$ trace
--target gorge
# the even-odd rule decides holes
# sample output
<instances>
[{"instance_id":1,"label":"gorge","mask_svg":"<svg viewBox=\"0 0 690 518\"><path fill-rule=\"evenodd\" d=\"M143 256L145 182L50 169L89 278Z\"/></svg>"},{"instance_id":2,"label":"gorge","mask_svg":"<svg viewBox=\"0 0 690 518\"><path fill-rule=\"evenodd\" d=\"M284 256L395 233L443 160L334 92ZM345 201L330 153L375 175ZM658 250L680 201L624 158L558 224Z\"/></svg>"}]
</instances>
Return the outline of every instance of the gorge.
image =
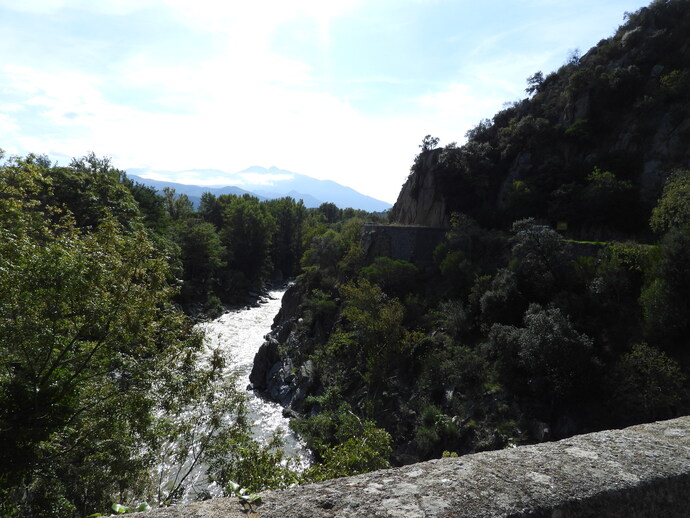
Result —
<instances>
[{"instance_id":1,"label":"gorge","mask_svg":"<svg viewBox=\"0 0 690 518\"><path fill-rule=\"evenodd\" d=\"M690 412L690 106L690 5L687 0L657 0L626 17L618 31L582 55L574 52L558 70L528 78L527 96L477 124L461 145L425 136L394 209L387 215L322 203L313 209L290 197L264 200L248 195L204 193L196 206L187 195L142 185L92 153L62 166L41 155L0 157L0 514L22 518L79 518L117 511L239 492L238 487L265 495L264 506L243 510L250 516L464 516L682 516L688 510L688 416ZM312 452L312 465L300 472L287 465L281 450L266 446L264 422L286 423ZM218 499L155 511L162 515L232 516L242 511L237 500ZM227 312L267 285L295 278L280 302L278 293L249 310ZM159 459L182 474L162 496L156 492ZM216 485L185 493L190 460ZM276 403L246 398L247 372L254 391ZM241 324L249 327L231 337L226 331Z\"/></svg>"}]
</instances>

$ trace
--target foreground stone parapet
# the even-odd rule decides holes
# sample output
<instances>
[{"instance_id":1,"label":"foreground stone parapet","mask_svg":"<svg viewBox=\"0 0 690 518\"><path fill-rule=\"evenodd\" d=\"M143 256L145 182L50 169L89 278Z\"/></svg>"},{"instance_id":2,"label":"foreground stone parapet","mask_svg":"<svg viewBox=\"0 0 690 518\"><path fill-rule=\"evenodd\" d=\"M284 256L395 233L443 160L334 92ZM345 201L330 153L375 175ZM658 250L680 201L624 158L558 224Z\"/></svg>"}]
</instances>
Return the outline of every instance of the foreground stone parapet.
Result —
<instances>
[{"instance_id":1,"label":"foreground stone parapet","mask_svg":"<svg viewBox=\"0 0 690 518\"><path fill-rule=\"evenodd\" d=\"M394 518L533 517L569 518L574 517L690 517L690 416L672 420L578 436L555 442L432 461L280 491L268 491L263 494L263 504L256 509L261 518L390 517ZM226 498L162 509L136 515L145 518L238 518L257 515L244 512L236 498Z\"/></svg>"}]
</instances>

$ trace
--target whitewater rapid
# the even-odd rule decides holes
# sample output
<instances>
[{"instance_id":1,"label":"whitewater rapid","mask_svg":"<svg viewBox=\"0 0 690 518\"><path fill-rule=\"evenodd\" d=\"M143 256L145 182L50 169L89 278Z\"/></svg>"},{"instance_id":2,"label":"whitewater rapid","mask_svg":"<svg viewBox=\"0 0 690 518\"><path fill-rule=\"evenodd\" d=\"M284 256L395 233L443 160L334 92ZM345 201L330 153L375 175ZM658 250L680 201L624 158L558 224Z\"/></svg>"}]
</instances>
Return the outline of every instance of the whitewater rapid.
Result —
<instances>
[{"instance_id":1,"label":"whitewater rapid","mask_svg":"<svg viewBox=\"0 0 690 518\"><path fill-rule=\"evenodd\" d=\"M264 341L264 337L271 329L271 325L281 306L281 300L286 290L269 291L268 296L260 299L258 306L234 310L226 313L215 320L197 325L205 332L206 347L210 349L220 348L228 359L228 370L239 373L237 389L244 391L249 384L249 378L255 355ZM284 432L284 448L287 456L299 459L303 467L308 466L310 455L308 449L288 427L289 420L283 416L283 409L279 404L269 401L250 391L248 403L248 416L254 438L265 444L278 429Z\"/></svg>"},{"instance_id":2,"label":"whitewater rapid","mask_svg":"<svg viewBox=\"0 0 690 518\"><path fill-rule=\"evenodd\" d=\"M217 319L194 326L204 333L205 352L200 360L206 362L210 360L214 350L219 349L226 360L227 376L236 375L236 389L247 394L247 418L253 438L261 444L267 444L277 431L281 433L285 458L292 460L292 467L301 471L309 467L311 460L310 452L303 442L289 429L289 419L283 417L283 409L279 404L266 400L253 391L246 391L255 356L264 341L264 336L270 332L272 323L280 308L285 290L275 290L269 292L267 297L261 297L255 306L228 311ZM155 478L159 479L157 503L162 503L166 495L174 493L173 489L183 480L184 484L174 501L181 504L203 498L223 496L221 488L207 480L205 464L192 464L193 454L181 463L174 457L164 455L155 470ZM190 452L195 452L196 445L192 444L188 446ZM193 418L191 414L183 414L182 419ZM174 447L176 443L169 443L168 447Z\"/></svg>"}]
</instances>

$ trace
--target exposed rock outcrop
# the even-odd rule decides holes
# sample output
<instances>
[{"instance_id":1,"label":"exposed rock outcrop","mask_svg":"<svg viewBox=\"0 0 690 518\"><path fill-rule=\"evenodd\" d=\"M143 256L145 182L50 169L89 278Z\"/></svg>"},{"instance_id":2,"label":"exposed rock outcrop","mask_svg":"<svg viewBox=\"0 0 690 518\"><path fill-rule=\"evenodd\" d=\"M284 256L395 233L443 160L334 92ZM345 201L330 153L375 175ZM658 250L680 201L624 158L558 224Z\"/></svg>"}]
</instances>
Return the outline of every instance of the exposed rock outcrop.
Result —
<instances>
[{"instance_id":1,"label":"exposed rock outcrop","mask_svg":"<svg viewBox=\"0 0 690 518\"><path fill-rule=\"evenodd\" d=\"M437 227L448 227L449 221L446 206L446 200L434 171L434 164L440 150L435 150L425 154L423 161L417 169L404 184L396 202L390 212L390 220L401 224Z\"/></svg>"},{"instance_id":2,"label":"exposed rock outcrop","mask_svg":"<svg viewBox=\"0 0 690 518\"><path fill-rule=\"evenodd\" d=\"M311 389L317 384L313 365L310 360L298 365L294 362L301 357L302 342L299 325L302 294L297 283L288 288L283 297L281 309L275 318L271 333L265 336L266 340L257 353L250 376L250 388L262 392L269 398L281 404L289 412L301 412L305 398L311 393ZM281 348L288 354L281 354Z\"/></svg>"},{"instance_id":3,"label":"exposed rock outcrop","mask_svg":"<svg viewBox=\"0 0 690 518\"><path fill-rule=\"evenodd\" d=\"M135 518L238 518L250 516L265 518L320 518L343 517L458 518L472 517L501 518L551 517L686 518L690 507L690 417L579 436L556 442L432 461L280 491L267 491L262 496L262 503L253 514L244 512L236 498L225 498L131 515Z\"/></svg>"}]
</instances>

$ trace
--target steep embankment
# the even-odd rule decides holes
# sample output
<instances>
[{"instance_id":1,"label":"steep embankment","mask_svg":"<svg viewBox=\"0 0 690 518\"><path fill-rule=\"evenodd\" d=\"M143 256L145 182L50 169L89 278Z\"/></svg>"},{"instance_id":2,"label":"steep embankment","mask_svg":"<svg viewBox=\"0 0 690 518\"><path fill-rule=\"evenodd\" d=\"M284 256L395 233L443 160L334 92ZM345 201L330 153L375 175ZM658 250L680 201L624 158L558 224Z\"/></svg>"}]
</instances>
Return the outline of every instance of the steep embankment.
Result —
<instances>
[{"instance_id":1,"label":"steep embankment","mask_svg":"<svg viewBox=\"0 0 690 518\"><path fill-rule=\"evenodd\" d=\"M581 57L575 54L558 70L544 77L540 71L528 80L530 97L514 104L468 132L468 141L464 146L424 151L419 155L391 213L391 219L398 223L436 226L446 224L452 211L468 214L485 226L503 225L525 216L566 221L575 233L599 232L605 235L635 234L657 198L664 179L673 169L690 167L690 41L690 10L686 1L658 1L632 15L613 37L604 40ZM613 176L592 178L594 168Z\"/></svg>"}]
</instances>

